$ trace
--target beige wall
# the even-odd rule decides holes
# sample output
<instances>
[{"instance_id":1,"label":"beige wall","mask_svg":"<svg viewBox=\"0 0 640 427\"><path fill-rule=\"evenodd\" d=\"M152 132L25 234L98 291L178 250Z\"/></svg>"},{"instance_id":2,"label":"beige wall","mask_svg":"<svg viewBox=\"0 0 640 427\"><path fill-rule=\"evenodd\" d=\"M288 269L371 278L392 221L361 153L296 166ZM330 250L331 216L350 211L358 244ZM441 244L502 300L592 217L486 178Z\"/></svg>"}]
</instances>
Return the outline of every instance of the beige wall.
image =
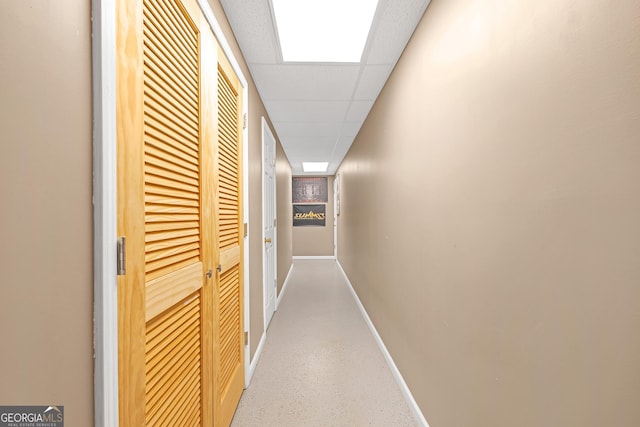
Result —
<instances>
[{"instance_id":1,"label":"beige wall","mask_svg":"<svg viewBox=\"0 0 640 427\"><path fill-rule=\"evenodd\" d=\"M277 282L278 296L281 291L292 264L292 189L291 185L292 179L291 166L279 142L276 146L276 195L277 201L276 205L277 227Z\"/></svg>"},{"instance_id":2,"label":"beige wall","mask_svg":"<svg viewBox=\"0 0 640 427\"><path fill-rule=\"evenodd\" d=\"M93 426L93 357L92 340L93 296L92 247L92 176L90 2L79 0L50 1L7 0L0 3L0 129L2 133L0 148L0 198L3 208L0 232L0 282L3 290L0 299L0 405L41 405L56 404L65 406L66 426Z\"/></svg>"},{"instance_id":3,"label":"beige wall","mask_svg":"<svg viewBox=\"0 0 640 427\"><path fill-rule=\"evenodd\" d=\"M592 427L601 426L632 427L640 425L640 261L640 3L636 0L604 1L545 0L532 2L433 0L342 166L342 211L339 220L339 258L431 426L514 427Z\"/></svg>"},{"instance_id":4,"label":"beige wall","mask_svg":"<svg viewBox=\"0 0 640 427\"><path fill-rule=\"evenodd\" d=\"M292 236L293 242L293 256L334 256L334 231L333 227L334 223L333 204L334 206L333 193L333 176L328 176L328 202L326 205L326 224L324 227L316 226L303 226L293 227L293 232ZM291 224L293 220L291 216L290 220Z\"/></svg>"}]
</instances>

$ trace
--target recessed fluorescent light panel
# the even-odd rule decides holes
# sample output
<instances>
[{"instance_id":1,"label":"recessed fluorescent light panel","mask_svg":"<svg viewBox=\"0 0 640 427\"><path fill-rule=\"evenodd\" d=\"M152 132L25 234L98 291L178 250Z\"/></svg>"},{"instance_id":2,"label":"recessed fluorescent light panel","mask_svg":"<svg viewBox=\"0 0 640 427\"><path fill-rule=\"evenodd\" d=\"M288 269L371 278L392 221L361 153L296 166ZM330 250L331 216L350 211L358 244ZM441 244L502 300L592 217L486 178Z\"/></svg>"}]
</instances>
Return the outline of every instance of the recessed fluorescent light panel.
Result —
<instances>
[{"instance_id":1,"label":"recessed fluorescent light panel","mask_svg":"<svg viewBox=\"0 0 640 427\"><path fill-rule=\"evenodd\" d=\"M326 172L328 168L328 162L303 162L302 164L304 173L305 172Z\"/></svg>"},{"instance_id":2,"label":"recessed fluorescent light panel","mask_svg":"<svg viewBox=\"0 0 640 427\"><path fill-rule=\"evenodd\" d=\"M272 0L273 9L284 62L360 62L377 6L378 0Z\"/></svg>"}]
</instances>

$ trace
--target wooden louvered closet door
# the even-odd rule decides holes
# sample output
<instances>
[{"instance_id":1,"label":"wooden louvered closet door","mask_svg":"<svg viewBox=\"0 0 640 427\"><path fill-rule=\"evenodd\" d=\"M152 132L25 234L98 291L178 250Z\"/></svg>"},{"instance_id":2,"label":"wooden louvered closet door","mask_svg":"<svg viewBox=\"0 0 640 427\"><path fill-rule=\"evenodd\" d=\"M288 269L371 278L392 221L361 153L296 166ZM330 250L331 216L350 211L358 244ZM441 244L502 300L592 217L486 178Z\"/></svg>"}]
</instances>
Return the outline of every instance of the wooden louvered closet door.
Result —
<instances>
[{"instance_id":1,"label":"wooden louvered closet door","mask_svg":"<svg viewBox=\"0 0 640 427\"><path fill-rule=\"evenodd\" d=\"M126 237L126 274L118 278L119 368L119 417L121 426L213 426L213 318L215 203L213 180L214 172L215 108L217 72L217 45L195 0L118 0L117 68L118 220L118 235Z\"/></svg>"},{"instance_id":2,"label":"wooden louvered closet door","mask_svg":"<svg viewBox=\"0 0 640 427\"><path fill-rule=\"evenodd\" d=\"M215 410L216 426L227 426L231 421L244 387L243 298L243 212L241 192L242 186L242 120L242 89L238 79L223 53L219 48L218 61L218 134L216 186L217 204L219 223L216 236L219 260L218 284L216 288L214 299L216 318L214 330L215 340Z\"/></svg>"}]
</instances>

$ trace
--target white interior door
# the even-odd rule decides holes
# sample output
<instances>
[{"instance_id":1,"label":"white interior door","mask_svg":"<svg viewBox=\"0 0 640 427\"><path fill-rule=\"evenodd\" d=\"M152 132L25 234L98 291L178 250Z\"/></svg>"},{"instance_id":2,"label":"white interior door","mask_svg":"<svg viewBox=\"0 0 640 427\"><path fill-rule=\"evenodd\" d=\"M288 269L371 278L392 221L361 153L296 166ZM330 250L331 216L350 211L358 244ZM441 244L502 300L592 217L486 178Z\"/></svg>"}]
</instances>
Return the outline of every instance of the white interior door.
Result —
<instances>
[{"instance_id":1,"label":"white interior door","mask_svg":"<svg viewBox=\"0 0 640 427\"><path fill-rule=\"evenodd\" d=\"M276 277L276 214L275 158L275 139L269 127L263 117L262 124L263 156L263 227L264 249L264 298L265 328L267 328L275 311L277 282Z\"/></svg>"}]
</instances>

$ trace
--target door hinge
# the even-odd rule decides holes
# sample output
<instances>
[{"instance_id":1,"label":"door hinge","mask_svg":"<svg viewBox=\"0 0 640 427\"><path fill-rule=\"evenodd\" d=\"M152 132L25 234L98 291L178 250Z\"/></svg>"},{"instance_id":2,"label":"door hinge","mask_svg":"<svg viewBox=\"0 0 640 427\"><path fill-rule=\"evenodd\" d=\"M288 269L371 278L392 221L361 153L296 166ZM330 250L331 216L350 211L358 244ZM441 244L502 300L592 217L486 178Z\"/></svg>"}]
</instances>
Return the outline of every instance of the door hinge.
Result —
<instances>
[{"instance_id":1,"label":"door hinge","mask_svg":"<svg viewBox=\"0 0 640 427\"><path fill-rule=\"evenodd\" d=\"M126 239L123 235L117 239L117 275L121 276L126 274Z\"/></svg>"},{"instance_id":2,"label":"door hinge","mask_svg":"<svg viewBox=\"0 0 640 427\"><path fill-rule=\"evenodd\" d=\"M244 228L244 237L246 238L248 234L248 225L246 222L243 224Z\"/></svg>"},{"instance_id":3,"label":"door hinge","mask_svg":"<svg viewBox=\"0 0 640 427\"><path fill-rule=\"evenodd\" d=\"M248 331L245 331L244 334L244 345L248 345L249 341L249 335Z\"/></svg>"},{"instance_id":4,"label":"door hinge","mask_svg":"<svg viewBox=\"0 0 640 427\"><path fill-rule=\"evenodd\" d=\"M244 113L243 116L243 129L246 129L247 127L247 113Z\"/></svg>"},{"instance_id":5,"label":"door hinge","mask_svg":"<svg viewBox=\"0 0 640 427\"><path fill-rule=\"evenodd\" d=\"M273 225L275 227L277 227L277 220L278 219L274 218Z\"/></svg>"}]
</instances>

